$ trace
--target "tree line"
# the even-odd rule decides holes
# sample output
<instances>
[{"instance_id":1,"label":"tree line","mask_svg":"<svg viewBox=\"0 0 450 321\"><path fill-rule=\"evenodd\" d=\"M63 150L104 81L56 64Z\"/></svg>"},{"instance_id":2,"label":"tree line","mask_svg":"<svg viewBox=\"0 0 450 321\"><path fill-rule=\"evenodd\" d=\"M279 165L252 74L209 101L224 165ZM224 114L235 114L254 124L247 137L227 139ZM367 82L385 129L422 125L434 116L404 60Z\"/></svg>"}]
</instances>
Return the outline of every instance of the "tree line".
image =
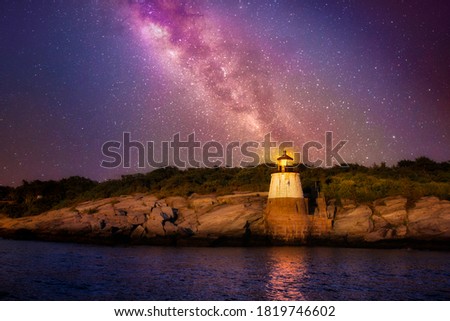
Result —
<instances>
[{"instance_id":1,"label":"tree line","mask_svg":"<svg viewBox=\"0 0 450 321\"><path fill-rule=\"evenodd\" d=\"M160 168L144 174L124 175L119 179L97 182L83 177L75 176L56 181L25 181L17 187L0 186L0 213L4 213L12 217L18 217L39 214L48 210L71 206L82 201L140 193L152 193L159 197L176 196L189 196L195 193L225 195L236 191L245 192L261 192L268 191L270 183L270 174L275 171L275 165L263 164L253 168L230 168L226 167L206 168L191 168L183 170L173 167ZM305 197L315 198L320 191L328 200L335 199L338 204L343 199L349 199L359 203L370 202L384 197L401 195L407 197L411 204L422 196L434 195L442 199L450 200L450 162L436 162L425 157L420 157L413 161L403 160L390 167L383 163L369 167L353 164L344 167L338 166L330 168L308 168L300 164L297 169L300 173Z\"/></svg>"}]
</instances>

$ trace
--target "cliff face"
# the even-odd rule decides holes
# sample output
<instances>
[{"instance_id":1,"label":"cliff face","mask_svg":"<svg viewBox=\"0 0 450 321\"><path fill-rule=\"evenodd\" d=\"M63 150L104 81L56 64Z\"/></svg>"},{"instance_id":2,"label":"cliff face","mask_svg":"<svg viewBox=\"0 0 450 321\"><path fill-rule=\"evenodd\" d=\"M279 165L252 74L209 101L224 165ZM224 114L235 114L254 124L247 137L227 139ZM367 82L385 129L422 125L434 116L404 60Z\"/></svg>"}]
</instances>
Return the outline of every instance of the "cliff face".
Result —
<instances>
[{"instance_id":1,"label":"cliff face","mask_svg":"<svg viewBox=\"0 0 450 321\"><path fill-rule=\"evenodd\" d=\"M0 217L0 237L40 239L62 241L151 244L208 245L241 245L266 244L265 230L263 216L267 202L267 193L247 193L220 197L195 195L189 198L175 197L160 199L150 195L136 195L105 199L83 203L71 208L52 211L36 216L13 219L5 217ZM390 243L394 244L407 245L411 242L435 242L448 245L450 240L450 202L440 200L435 197L424 197L410 207L404 197L391 197L366 205L359 205L346 201L339 208L329 204L326 210L328 217L334 217L332 229L326 236L326 244L347 244L365 246ZM310 242L314 243L316 234L312 233ZM325 241L322 234L319 241Z\"/></svg>"},{"instance_id":2,"label":"cliff face","mask_svg":"<svg viewBox=\"0 0 450 321\"><path fill-rule=\"evenodd\" d=\"M222 240L232 244L246 244L264 233L264 228L262 214L264 210L267 194L249 193L221 197L211 196L194 196L188 199L181 197L171 197L164 199L158 199L154 196L144 195L125 196L81 203L75 207L47 212L37 216L26 217L14 219L4 217L0 219L0 237L25 238L64 241L119 243L126 242L148 244L172 244L213 245Z\"/></svg>"},{"instance_id":3,"label":"cliff face","mask_svg":"<svg viewBox=\"0 0 450 321\"><path fill-rule=\"evenodd\" d=\"M384 241L395 241L408 240L445 242L450 240L450 202L433 197L423 197L411 207L408 207L406 198L400 197L391 197L375 201L372 205L357 205L353 203L344 203L343 207L339 208L329 208L336 211L333 229L334 239L344 239L350 241L359 241L369 243Z\"/></svg>"}]
</instances>

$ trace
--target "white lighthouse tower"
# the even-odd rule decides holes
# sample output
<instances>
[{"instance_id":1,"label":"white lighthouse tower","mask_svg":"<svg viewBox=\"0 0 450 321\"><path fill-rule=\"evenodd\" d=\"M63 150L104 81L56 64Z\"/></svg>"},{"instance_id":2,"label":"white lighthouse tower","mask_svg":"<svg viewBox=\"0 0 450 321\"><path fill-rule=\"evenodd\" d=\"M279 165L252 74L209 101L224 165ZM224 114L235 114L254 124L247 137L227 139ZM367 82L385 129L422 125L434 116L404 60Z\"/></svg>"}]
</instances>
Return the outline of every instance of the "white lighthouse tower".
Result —
<instances>
[{"instance_id":1,"label":"white lighthouse tower","mask_svg":"<svg viewBox=\"0 0 450 321\"><path fill-rule=\"evenodd\" d=\"M269 192L269 199L280 198L290 198L303 199L303 192L300 179L300 174L296 172L289 172L289 167L287 166L292 166L293 159L285 153L287 152L285 150L282 156L277 159L277 164L278 172L272 174Z\"/></svg>"},{"instance_id":2,"label":"white lighthouse tower","mask_svg":"<svg viewBox=\"0 0 450 321\"><path fill-rule=\"evenodd\" d=\"M277 159L277 172L272 174L265 217L265 224L266 234L276 242L277 240L286 243L301 243L305 242L308 235L309 227L309 221L299 173L293 171L292 163L293 159L284 152L282 156Z\"/></svg>"}]
</instances>

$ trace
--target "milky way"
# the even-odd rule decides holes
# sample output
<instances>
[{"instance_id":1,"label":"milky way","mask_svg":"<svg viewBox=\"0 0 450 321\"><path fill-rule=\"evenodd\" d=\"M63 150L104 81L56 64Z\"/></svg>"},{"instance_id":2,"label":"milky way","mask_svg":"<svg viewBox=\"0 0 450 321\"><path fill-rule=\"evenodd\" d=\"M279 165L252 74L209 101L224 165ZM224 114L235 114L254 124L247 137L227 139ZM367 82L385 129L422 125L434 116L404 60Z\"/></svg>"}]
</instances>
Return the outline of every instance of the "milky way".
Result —
<instances>
[{"instance_id":1,"label":"milky way","mask_svg":"<svg viewBox=\"0 0 450 321\"><path fill-rule=\"evenodd\" d=\"M202 106L197 106L207 118L219 118L229 132L242 131L246 134L256 134L255 137L263 137L263 133L276 131L280 122L280 115L284 115L283 107L276 104L274 92L276 84L274 68L270 61L270 57L257 45L248 41L243 35L237 35L238 31L215 23L208 12L198 6L187 3L181 5L176 1L154 1L136 6L137 14L135 21L143 39L151 44L166 68L172 71L182 79L184 85L191 86L191 94L200 99ZM290 130L287 134L293 134Z\"/></svg>"},{"instance_id":2,"label":"milky way","mask_svg":"<svg viewBox=\"0 0 450 321\"><path fill-rule=\"evenodd\" d=\"M0 131L2 151L0 155L0 184L17 185L24 179L56 179L73 175L81 175L100 180L117 177L122 174L146 171L133 165L130 169L105 169L100 167L102 143L112 140L120 141L124 132L130 132L132 138L143 142L168 140L178 131L183 138L193 131L202 143L212 139L224 143L232 141L262 141L267 132L275 139L293 141L298 149L309 140L323 142L325 133L332 130L335 141L349 140L342 153L346 161L370 165L383 162L393 164L400 160L426 156L439 161L450 160L450 33L450 6L447 2L337 1L173 1L167 0L141 1L86 1L81 3L63 0L53 3L3 1L0 5L0 39L2 43L0 73Z\"/></svg>"}]
</instances>

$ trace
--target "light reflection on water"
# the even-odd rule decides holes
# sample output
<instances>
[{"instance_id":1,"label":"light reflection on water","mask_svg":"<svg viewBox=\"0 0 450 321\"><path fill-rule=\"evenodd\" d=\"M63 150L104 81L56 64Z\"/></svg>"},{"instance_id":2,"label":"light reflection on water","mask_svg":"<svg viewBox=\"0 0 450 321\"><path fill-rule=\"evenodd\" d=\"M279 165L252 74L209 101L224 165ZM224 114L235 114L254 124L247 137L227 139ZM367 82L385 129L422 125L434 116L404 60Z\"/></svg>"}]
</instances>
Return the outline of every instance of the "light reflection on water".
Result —
<instances>
[{"instance_id":1,"label":"light reflection on water","mask_svg":"<svg viewBox=\"0 0 450 321\"><path fill-rule=\"evenodd\" d=\"M298 285L307 282L308 276L305 251L297 251L296 255L290 255L283 250L274 249L270 249L270 258L267 262L269 272L266 287L267 300L304 300L306 299Z\"/></svg>"},{"instance_id":2,"label":"light reflection on water","mask_svg":"<svg viewBox=\"0 0 450 321\"><path fill-rule=\"evenodd\" d=\"M450 253L422 251L292 247L276 248L181 248L159 247L119 247L4 240L0 239L0 300L7 300L450 300Z\"/></svg>"}]
</instances>

